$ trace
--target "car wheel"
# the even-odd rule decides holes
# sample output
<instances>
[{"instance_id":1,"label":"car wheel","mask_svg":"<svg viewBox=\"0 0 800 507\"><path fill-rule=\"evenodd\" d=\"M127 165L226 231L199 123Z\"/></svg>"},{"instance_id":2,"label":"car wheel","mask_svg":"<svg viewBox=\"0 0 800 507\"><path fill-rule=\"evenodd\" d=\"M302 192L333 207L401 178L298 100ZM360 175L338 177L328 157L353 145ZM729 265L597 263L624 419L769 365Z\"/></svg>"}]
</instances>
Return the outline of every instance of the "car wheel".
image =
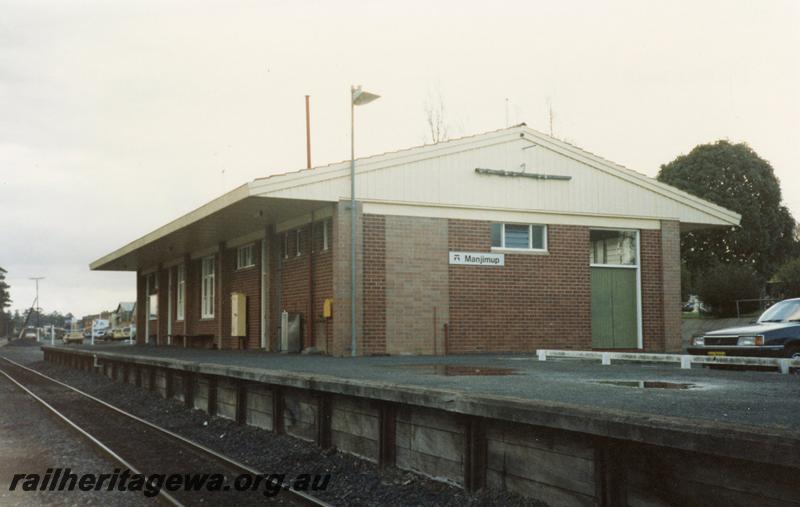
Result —
<instances>
[{"instance_id":1,"label":"car wheel","mask_svg":"<svg viewBox=\"0 0 800 507\"><path fill-rule=\"evenodd\" d=\"M795 360L800 360L800 347L795 346L788 349L787 354L786 354L788 358Z\"/></svg>"}]
</instances>

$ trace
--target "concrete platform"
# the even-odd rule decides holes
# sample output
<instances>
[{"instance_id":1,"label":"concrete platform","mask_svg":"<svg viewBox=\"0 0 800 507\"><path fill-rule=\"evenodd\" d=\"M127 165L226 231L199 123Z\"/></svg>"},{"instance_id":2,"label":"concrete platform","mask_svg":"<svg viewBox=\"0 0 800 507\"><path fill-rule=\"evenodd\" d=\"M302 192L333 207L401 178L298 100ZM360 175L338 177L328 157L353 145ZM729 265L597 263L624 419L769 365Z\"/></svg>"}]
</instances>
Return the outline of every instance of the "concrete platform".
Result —
<instances>
[{"instance_id":1,"label":"concrete platform","mask_svg":"<svg viewBox=\"0 0 800 507\"><path fill-rule=\"evenodd\" d=\"M769 500L800 499L784 487L800 468L800 376L766 372L713 370L657 364L611 364L570 360L540 362L531 356L480 355L437 357L399 356L344 359L319 356L294 356L264 353L118 345L43 347L49 357L96 358L110 377L133 382L129 368L148 369L153 388L170 397L170 390L184 392L188 381L219 414L249 422L263 419L262 427L273 430L288 423L298 436L329 444L321 434L333 395L333 427L328 429L336 446L377 461L386 460L469 487L471 481L480 480L527 492L560 504L567 496L579 503L612 502L620 487L611 465L624 460L627 480L642 486L624 493L631 504L655 501L648 491L666 475L677 477L710 467L718 470L713 480L707 478L695 492L719 490L724 496L769 471ZM521 469L561 467L564 481L508 472L509 459ZM654 381L692 385L686 389L646 389L598 382L631 382ZM658 466L662 478L643 476L640 468L667 456L673 457ZM279 393L291 413L289 420L274 402ZM543 445L546 456L519 451ZM242 382L253 386L253 394L246 396ZM436 448L446 441L459 442L448 448ZM593 487L585 486L589 471ZM762 503L765 498L741 498ZM632 465L647 455L644 464Z\"/></svg>"}]
</instances>

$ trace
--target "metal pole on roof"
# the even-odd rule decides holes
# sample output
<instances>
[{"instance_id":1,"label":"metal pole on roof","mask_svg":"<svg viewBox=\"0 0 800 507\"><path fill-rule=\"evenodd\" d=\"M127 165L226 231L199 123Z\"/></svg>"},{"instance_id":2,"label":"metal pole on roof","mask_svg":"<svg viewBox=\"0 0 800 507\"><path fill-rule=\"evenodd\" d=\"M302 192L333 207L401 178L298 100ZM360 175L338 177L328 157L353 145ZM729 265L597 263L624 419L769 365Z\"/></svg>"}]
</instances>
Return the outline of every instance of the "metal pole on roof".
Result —
<instances>
[{"instance_id":1,"label":"metal pole on roof","mask_svg":"<svg viewBox=\"0 0 800 507\"><path fill-rule=\"evenodd\" d=\"M356 297L356 280L357 276L356 263L356 221L357 215L356 211L355 190L355 167L354 144L354 109L356 105L365 105L380 97L379 96L362 90L360 85L359 87L351 86L351 156L350 173L351 193L350 198L351 240L351 353L354 358L357 354Z\"/></svg>"}]
</instances>

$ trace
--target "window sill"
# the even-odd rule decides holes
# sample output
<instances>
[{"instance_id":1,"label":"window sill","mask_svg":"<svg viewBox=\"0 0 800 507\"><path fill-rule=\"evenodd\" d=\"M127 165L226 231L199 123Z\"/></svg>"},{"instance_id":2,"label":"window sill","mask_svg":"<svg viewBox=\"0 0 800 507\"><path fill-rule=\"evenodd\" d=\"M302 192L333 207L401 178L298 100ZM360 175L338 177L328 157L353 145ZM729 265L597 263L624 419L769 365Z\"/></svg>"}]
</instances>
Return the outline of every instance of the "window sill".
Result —
<instances>
[{"instance_id":1,"label":"window sill","mask_svg":"<svg viewBox=\"0 0 800 507\"><path fill-rule=\"evenodd\" d=\"M520 249L506 248L496 247L492 247L491 250L492 253L518 254L525 255L549 255L549 251L545 250Z\"/></svg>"},{"instance_id":2,"label":"window sill","mask_svg":"<svg viewBox=\"0 0 800 507\"><path fill-rule=\"evenodd\" d=\"M254 268L257 266L254 264L246 266L238 267L235 270L236 272L243 271Z\"/></svg>"},{"instance_id":3,"label":"window sill","mask_svg":"<svg viewBox=\"0 0 800 507\"><path fill-rule=\"evenodd\" d=\"M207 316L205 317L201 317L200 321L211 321L215 320L215 317L213 316Z\"/></svg>"}]
</instances>

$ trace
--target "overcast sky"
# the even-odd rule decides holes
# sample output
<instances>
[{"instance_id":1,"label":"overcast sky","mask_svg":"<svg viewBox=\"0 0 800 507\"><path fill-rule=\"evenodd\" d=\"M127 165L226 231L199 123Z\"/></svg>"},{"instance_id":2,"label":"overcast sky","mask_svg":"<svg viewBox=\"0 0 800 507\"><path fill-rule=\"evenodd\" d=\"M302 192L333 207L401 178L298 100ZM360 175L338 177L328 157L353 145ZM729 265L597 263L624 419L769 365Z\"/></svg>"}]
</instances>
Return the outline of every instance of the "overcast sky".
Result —
<instances>
[{"instance_id":1,"label":"overcast sky","mask_svg":"<svg viewBox=\"0 0 800 507\"><path fill-rule=\"evenodd\" d=\"M553 106L555 135L653 177L660 166L697 145L722 138L747 142L776 169L786 201L796 218L800 216L800 1L541 1L367 2L335 1L174 2L0 1L0 265L9 271L14 308L29 307L35 295L30 276L42 276L40 295L42 308L81 315L115 307L119 301L136 299L133 274L89 272L88 263L249 179L305 167L304 94L312 95L313 160L316 165L349 158L349 84L360 84L383 97L358 111L357 154L366 155L420 144L426 137L424 105L429 95L441 93L452 137L505 127L507 98L510 124L522 122L547 133L549 102Z\"/></svg>"}]
</instances>

